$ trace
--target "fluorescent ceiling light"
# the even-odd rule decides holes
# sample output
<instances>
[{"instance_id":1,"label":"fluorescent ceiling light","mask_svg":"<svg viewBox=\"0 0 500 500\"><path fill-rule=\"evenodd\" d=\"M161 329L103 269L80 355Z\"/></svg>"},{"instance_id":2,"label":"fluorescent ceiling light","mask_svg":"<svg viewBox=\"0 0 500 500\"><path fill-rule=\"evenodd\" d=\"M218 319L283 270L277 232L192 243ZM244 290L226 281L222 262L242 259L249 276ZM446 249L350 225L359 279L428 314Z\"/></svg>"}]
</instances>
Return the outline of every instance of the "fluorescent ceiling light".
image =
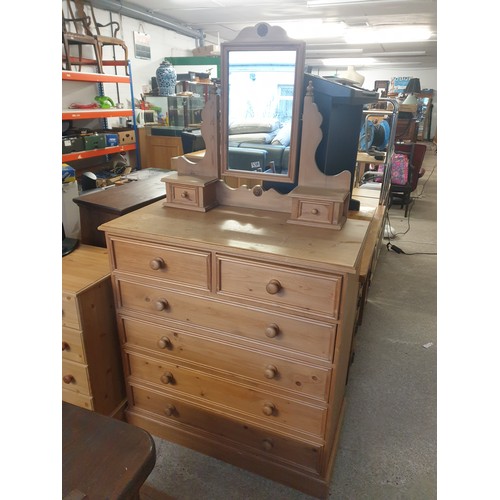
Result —
<instances>
[{"instance_id":1,"label":"fluorescent ceiling light","mask_svg":"<svg viewBox=\"0 0 500 500\"><path fill-rule=\"evenodd\" d=\"M391 43L421 41L427 40L431 37L432 33L427 27L415 26L395 26L393 27L378 27L352 28L348 29L345 34L345 42L352 44L381 43Z\"/></svg>"},{"instance_id":2,"label":"fluorescent ceiling light","mask_svg":"<svg viewBox=\"0 0 500 500\"><path fill-rule=\"evenodd\" d=\"M366 0L308 0L307 3L307 7L311 7L328 6L339 4L345 4L362 2L366 2Z\"/></svg>"},{"instance_id":3,"label":"fluorescent ceiling light","mask_svg":"<svg viewBox=\"0 0 500 500\"><path fill-rule=\"evenodd\" d=\"M292 38L304 39L325 38L331 38L343 36L345 34L346 26L345 22L325 22L321 19L304 19L299 21L285 21L276 23L286 31L288 36Z\"/></svg>"},{"instance_id":4,"label":"fluorescent ceiling light","mask_svg":"<svg viewBox=\"0 0 500 500\"><path fill-rule=\"evenodd\" d=\"M342 54L359 54L363 53L363 49L359 48L347 49L336 49L322 48L324 46L319 46L320 48L315 48L310 45L306 46L306 54L319 53L327 52L326 53L335 55L337 54L341 55Z\"/></svg>"},{"instance_id":5,"label":"fluorescent ceiling light","mask_svg":"<svg viewBox=\"0 0 500 500\"><path fill-rule=\"evenodd\" d=\"M322 59L321 61L324 66L350 66L369 65L375 63L376 59L372 58L363 57L359 58L332 58Z\"/></svg>"},{"instance_id":6,"label":"fluorescent ceiling light","mask_svg":"<svg viewBox=\"0 0 500 500\"><path fill-rule=\"evenodd\" d=\"M375 52L366 53L365 55L371 57L408 57L421 56L426 55L426 51L403 51L401 52L379 52L375 53Z\"/></svg>"}]
</instances>

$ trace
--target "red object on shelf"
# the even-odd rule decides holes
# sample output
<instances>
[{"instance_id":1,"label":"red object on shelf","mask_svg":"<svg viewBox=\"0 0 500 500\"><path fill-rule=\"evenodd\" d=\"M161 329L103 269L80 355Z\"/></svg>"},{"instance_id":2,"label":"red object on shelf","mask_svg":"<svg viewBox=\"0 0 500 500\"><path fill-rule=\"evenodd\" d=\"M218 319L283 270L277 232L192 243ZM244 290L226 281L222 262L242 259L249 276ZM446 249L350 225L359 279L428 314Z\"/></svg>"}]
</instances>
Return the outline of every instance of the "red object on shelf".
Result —
<instances>
[{"instance_id":1,"label":"red object on shelf","mask_svg":"<svg viewBox=\"0 0 500 500\"><path fill-rule=\"evenodd\" d=\"M77 103L73 103L68 107L71 109L94 109L99 108L99 105L97 103L83 104Z\"/></svg>"}]
</instances>

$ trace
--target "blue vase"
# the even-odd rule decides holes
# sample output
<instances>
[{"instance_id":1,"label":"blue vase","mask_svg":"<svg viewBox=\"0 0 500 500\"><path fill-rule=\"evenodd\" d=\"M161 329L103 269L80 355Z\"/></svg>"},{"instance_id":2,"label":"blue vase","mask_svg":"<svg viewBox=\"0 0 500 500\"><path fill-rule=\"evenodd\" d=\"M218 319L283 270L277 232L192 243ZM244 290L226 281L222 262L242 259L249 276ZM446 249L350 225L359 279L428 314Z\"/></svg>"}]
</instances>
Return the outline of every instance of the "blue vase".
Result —
<instances>
[{"instance_id":1,"label":"blue vase","mask_svg":"<svg viewBox=\"0 0 500 500\"><path fill-rule=\"evenodd\" d=\"M158 94L162 96L176 95L175 89L177 81L177 77L176 72L174 68L170 62L165 58L164 59L156 71L156 75L158 88Z\"/></svg>"}]
</instances>

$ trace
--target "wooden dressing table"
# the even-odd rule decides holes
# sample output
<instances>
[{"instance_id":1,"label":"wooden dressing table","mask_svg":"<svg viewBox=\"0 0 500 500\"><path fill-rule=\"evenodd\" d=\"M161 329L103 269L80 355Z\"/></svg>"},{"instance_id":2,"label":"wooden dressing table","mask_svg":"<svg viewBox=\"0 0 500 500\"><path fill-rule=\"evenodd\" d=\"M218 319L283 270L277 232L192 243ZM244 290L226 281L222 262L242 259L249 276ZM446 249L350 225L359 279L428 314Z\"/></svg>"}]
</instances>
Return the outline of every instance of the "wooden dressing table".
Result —
<instances>
[{"instance_id":1,"label":"wooden dressing table","mask_svg":"<svg viewBox=\"0 0 500 500\"><path fill-rule=\"evenodd\" d=\"M159 201L101 225L108 247L128 401L126 420L158 436L254 472L320 498L327 498L345 406L345 391L362 293L362 273L370 271L385 208L372 198L361 202L363 210L347 219L350 179L349 171L326 177L317 167L313 158L321 138L321 119L308 86L301 117L304 131L301 141L297 189L285 196L258 186L233 189L220 179L232 173L221 168L220 120L216 98L209 99L203 111L202 131L207 150L196 162L184 157L172 159L176 172L164 180L167 193L166 202ZM279 41L279 47L288 45L279 28L262 23L256 26L257 35ZM254 40L255 34L244 30L243 41Z\"/></svg>"}]
</instances>

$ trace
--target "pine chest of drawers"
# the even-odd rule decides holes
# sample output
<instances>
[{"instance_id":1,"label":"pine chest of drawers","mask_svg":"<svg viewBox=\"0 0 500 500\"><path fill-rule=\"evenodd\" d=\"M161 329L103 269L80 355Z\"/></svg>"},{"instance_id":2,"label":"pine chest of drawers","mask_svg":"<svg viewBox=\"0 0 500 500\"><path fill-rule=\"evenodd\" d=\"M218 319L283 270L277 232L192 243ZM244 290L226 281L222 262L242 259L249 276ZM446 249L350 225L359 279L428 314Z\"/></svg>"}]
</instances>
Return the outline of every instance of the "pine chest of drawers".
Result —
<instances>
[{"instance_id":1,"label":"pine chest of drawers","mask_svg":"<svg viewBox=\"0 0 500 500\"><path fill-rule=\"evenodd\" d=\"M107 249L84 245L80 245L77 249L62 259L62 397L63 401L106 415L121 418L125 401L125 388L116 323Z\"/></svg>"},{"instance_id":2,"label":"pine chest of drawers","mask_svg":"<svg viewBox=\"0 0 500 500\"><path fill-rule=\"evenodd\" d=\"M221 206L204 213L166 207L159 202L104 224L99 228L105 231L112 269L112 277L128 398L127 421L156 435L242 467L318 497L325 497L328 493L343 412L344 396L357 303L359 263L368 225L367 221L349 220L341 231L287 224L288 215L275 212Z\"/></svg>"}]
</instances>

